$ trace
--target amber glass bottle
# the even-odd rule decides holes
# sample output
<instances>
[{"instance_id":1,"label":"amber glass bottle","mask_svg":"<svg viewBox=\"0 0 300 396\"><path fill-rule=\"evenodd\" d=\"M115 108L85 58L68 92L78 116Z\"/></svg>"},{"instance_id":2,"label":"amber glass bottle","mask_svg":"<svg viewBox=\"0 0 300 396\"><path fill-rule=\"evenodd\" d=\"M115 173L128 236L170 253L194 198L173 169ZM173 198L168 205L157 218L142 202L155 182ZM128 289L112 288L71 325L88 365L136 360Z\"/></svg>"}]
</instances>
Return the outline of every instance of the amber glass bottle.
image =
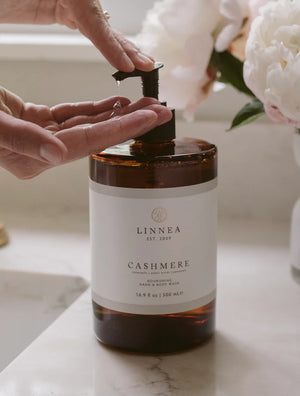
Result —
<instances>
[{"instance_id":1,"label":"amber glass bottle","mask_svg":"<svg viewBox=\"0 0 300 396\"><path fill-rule=\"evenodd\" d=\"M146 135L139 140L110 148L90 158L90 190L92 261L92 281L94 325L97 338L105 344L137 352L158 353L172 352L196 346L213 335L215 322L216 266L216 194L217 154L215 146L204 141L194 139L174 140L174 119L163 128Z\"/></svg>"}]
</instances>

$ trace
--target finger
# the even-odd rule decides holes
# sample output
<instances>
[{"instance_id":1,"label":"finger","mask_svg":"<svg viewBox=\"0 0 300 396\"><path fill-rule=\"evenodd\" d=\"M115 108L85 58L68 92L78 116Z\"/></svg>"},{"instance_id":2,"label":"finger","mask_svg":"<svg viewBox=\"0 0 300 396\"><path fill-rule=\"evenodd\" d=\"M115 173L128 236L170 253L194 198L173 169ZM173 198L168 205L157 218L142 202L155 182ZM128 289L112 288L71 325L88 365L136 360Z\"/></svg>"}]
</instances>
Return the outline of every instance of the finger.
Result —
<instances>
[{"instance_id":1,"label":"finger","mask_svg":"<svg viewBox=\"0 0 300 396\"><path fill-rule=\"evenodd\" d=\"M129 57L134 64L137 69L144 71L149 71L153 70L155 61L154 58L146 54L142 53L140 49L133 43L125 38L123 35L118 32L115 32L115 36L121 45L122 47Z\"/></svg>"},{"instance_id":2,"label":"finger","mask_svg":"<svg viewBox=\"0 0 300 396\"><path fill-rule=\"evenodd\" d=\"M57 165L63 162L67 154L67 149L61 141L42 128L35 124L17 119L3 112L0 112L0 147L10 150L13 152L25 155L38 160Z\"/></svg>"},{"instance_id":3,"label":"finger","mask_svg":"<svg viewBox=\"0 0 300 396\"><path fill-rule=\"evenodd\" d=\"M133 137L137 136L145 130L156 124L158 117L156 113L152 111L142 110L138 111L122 117L112 119L93 125L85 125L60 132L55 135L61 139L68 149L68 160L74 160L102 150L115 144L123 142Z\"/></svg>"},{"instance_id":4,"label":"finger","mask_svg":"<svg viewBox=\"0 0 300 396\"><path fill-rule=\"evenodd\" d=\"M133 71L135 67L133 63L128 56L117 39L116 38L112 29L107 21L99 1L89 0L84 2L84 7L81 1L72 0L72 12L76 21L76 24L81 33L88 37L110 63L117 69L127 72Z\"/></svg>"},{"instance_id":5,"label":"finger","mask_svg":"<svg viewBox=\"0 0 300 396\"><path fill-rule=\"evenodd\" d=\"M25 155L14 153L9 150L4 149L0 149L0 166L8 171L20 179L23 180L31 179L46 170L52 167L52 165L32 158Z\"/></svg>"},{"instance_id":6,"label":"finger","mask_svg":"<svg viewBox=\"0 0 300 396\"><path fill-rule=\"evenodd\" d=\"M123 71L128 72L133 71L135 67L145 71L153 70L154 64L154 60L141 52L135 45L125 38L119 33L115 32L108 23L100 4L98 1L89 0L83 9L81 2L73 1L73 10L79 30L87 37L88 37L110 63L116 68Z\"/></svg>"},{"instance_id":7,"label":"finger","mask_svg":"<svg viewBox=\"0 0 300 396\"><path fill-rule=\"evenodd\" d=\"M81 115L87 116L94 115L98 114L103 112L112 111L114 105L118 102L121 106L125 106L129 104L130 100L124 97L113 96L113 97L103 100L96 102L88 101L90 102L72 103L68 103L60 104L55 106L50 109L52 114L54 118L59 124L73 117Z\"/></svg>"},{"instance_id":8,"label":"finger","mask_svg":"<svg viewBox=\"0 0 300 396\"><path fill-rule=\"evenodd\" d=\"M123 106L118 102L115 103L119 105L117 107L113 106L113 108L108 111L98 114L90 116L84 116L84 115L73 117L58 125L60 130L71 128L78 125L87 124L92 124L100 122L105 121L116 116L120 116L146 107L152 104L161 104L158 100L154 98L143 98L132 104L128 104L130 105Z\"/></svg>"},{"instance_id":9,"label":"finger","mask_svg":"<svg viewBox=\"0 0 300 396\"><path fill-rule=\"evenodd\" d=\"M121 114L127 114L134 111L141 109L147 106L156 105L157 105L161 106L160 101L156 99L151 97L144 97L133 103L131 103L123 108L123 113Z\"/></svg>"},{"instance_id":10,"label":"finger","mask_svg":"<svg viewBox=\"0 0 300 396\"><path fill-rule=\"evenodd\" d=\"M0 87L0 109L4 111L8 114L12 115L19 118L23 110L23 104L24 104L21 98L15 94L9 91L2 87Z\"/></svg>"},{"instance_id":11,"label":"finger","mask_svg":"<svg viewBox=\"0 0 300 396\"><path fill-rule=\"evenodd\" d=\"M106 148L144 134L158 125L163 122L167 122L170 118L170 111L165 107L157 105L152 105L158 107L157 112L152 110L139 110L121 117L117 117L103 122L92 125L86 125L80 126L59 132L55 135L65 144L68 149L68 161L84 157L91 154L100 152Z\"/></svg>"}]
</instances>

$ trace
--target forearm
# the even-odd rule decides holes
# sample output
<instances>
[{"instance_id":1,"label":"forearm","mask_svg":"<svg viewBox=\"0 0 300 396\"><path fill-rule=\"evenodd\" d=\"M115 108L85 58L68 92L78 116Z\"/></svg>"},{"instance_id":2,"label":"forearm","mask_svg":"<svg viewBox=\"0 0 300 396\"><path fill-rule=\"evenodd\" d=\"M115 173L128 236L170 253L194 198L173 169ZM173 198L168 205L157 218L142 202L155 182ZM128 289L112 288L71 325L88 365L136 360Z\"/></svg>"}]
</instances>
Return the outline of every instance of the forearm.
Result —
<instances>
[{"instance_id":1,"label":"forearm","mask_svg":"<svg viewBox=\"0 0 300 396\"><path fill-rule=\"evenodd\" d=\"M56 6L57 0L0 0L0 23L13 23L44 24L48 24L55 23Z\"/></svg>"}]
</instances>

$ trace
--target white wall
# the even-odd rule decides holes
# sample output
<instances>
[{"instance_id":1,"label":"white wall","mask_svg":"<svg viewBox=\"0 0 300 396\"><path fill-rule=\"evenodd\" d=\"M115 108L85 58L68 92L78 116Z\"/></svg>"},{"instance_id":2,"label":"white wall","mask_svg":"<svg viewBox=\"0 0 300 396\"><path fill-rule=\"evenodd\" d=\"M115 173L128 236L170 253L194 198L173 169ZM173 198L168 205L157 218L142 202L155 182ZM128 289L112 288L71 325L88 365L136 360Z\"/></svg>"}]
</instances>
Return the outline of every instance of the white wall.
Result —
<instances>
[{"instance_id":1,"label":"white wall","mask_svg":"<svg viewBox=\"0 0 300 396\"><path fill-rule=\"evenodd\" d=\"M300 194L300 170L295 165L292 153L292 145L293 131L285 128L267 123L258 123L234 132L226 133L230 118L242 105L246 98L229 89L214 95L200 110L197 115L197 124L178 123L179 136L183 134L206 139L216 143L219 149L220 216L234 216L283 220L289 219L292 206ZM0 61L1 85L17 93L27 101L51 105L66 101L92 100L106 97L118 93L115 83L110 76L114 70L104 63L25 62ZM19 181L4 170L0 170L0 219L8 208L29 210L48 207L63 209L75 208L88 210L88 188L87 184L88 170L86 159L48 171L32 181ZM139 82L133 80L125 83L120 93L136 99L140 94Z\"/></svg>"},{"instance_id":2,"label":"white wall","mask_svg":"<svg viewBox=\"0 0 300 396\"><path fill-rule=\"evenodd\" d=\"M110 24L120 31L129 35L138 33L140 30L142 25L142 21L144 20L147 10L151 9L155 1L156 0L125 0L127 1L119 0L101 0L101 3L104 10L108 10L110 17Z\"/></svg>"}]
</instances>

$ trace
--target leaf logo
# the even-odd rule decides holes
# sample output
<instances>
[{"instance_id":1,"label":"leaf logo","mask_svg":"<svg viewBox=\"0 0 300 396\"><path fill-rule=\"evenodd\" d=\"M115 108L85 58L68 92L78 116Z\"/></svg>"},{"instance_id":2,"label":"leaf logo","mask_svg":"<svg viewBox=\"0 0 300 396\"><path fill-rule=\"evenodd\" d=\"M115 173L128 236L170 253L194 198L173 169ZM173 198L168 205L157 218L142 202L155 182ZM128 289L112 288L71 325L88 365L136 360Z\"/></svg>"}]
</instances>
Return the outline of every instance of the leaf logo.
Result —
<instances>
[{"instance_id":1,"label":"leaf logo","mask_svg":"<svg viewBox=\"0 0 300 396\"><path fill-rule=\"evenodd\" d=\"M152 212L151 216L154 221L158 223L162 223L163 222L167 219L168 215L167 210L165 208L161 207L156 207Z\"/></svg>"}]
</instances>

